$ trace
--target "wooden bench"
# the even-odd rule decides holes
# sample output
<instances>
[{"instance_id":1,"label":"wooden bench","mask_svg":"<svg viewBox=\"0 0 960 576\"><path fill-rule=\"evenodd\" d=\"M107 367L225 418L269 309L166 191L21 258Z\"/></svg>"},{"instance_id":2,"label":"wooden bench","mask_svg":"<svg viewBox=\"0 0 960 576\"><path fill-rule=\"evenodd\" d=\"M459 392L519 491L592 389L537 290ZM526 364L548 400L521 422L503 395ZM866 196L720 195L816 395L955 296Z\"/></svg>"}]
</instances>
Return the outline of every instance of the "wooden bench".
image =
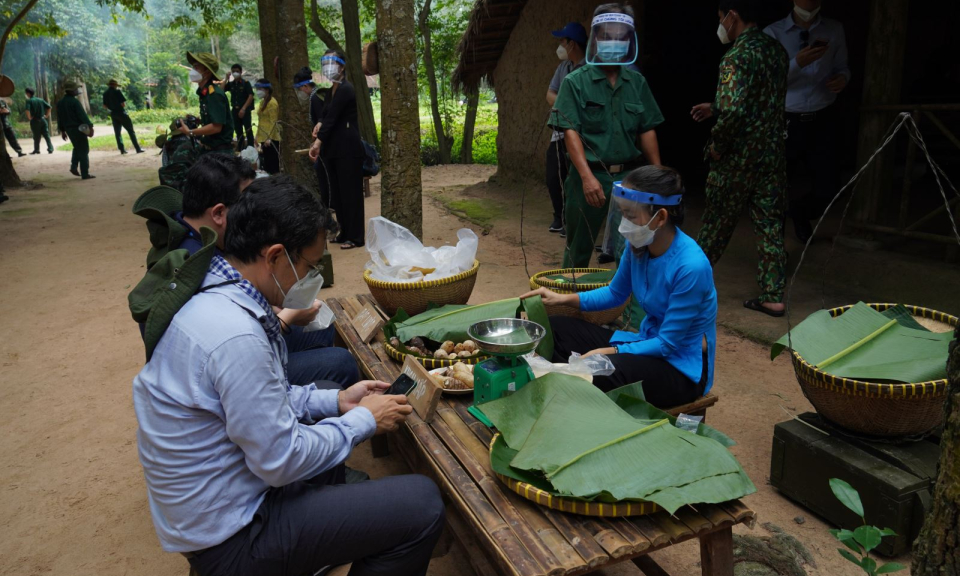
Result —
<instances>
[{"instance_id":1,"label":"wooden bench","mask_svg":"<svg viewBox=\"0 0 960 576\"><path fill-rule=\"evenodd\" d=\"M598 518L569 514L542 507L515 494L496 478L490 466L488 447L493 433L467 412L471 398L449 396L442 399L436 417L428 424L413 413L395 434L388 437L412 470L433 478L446 498L448 527L466 551L469 562L478 575L553 576L586 574L623 561L632 561L648 576L667 575L648 554L688 540L700 540L702 575L707 576L733 576L732 526L743 523L752 526L757 515L738 500L716 505L684 507L671 516L664 512L634 518ZM362 343L350 321L366 303L377 304L367 295L326 300L336 316L339 340L352 351L366 377L392 382L400 373L400 365L385 353L382 332L369 345ZM690 413L703 410L717 401L707 399L703 406L676 407Z\"/></svg>"}]
</instances>

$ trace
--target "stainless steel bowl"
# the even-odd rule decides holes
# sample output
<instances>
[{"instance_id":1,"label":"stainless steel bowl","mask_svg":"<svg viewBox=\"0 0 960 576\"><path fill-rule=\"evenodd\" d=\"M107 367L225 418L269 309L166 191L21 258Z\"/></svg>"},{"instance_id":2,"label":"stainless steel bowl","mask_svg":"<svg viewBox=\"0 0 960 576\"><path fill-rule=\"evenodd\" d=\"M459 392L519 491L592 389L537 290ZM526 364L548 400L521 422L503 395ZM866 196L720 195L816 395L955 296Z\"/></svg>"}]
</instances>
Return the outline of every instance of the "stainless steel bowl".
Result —
<instances>
[{"instance_id":1,"label":"stainless steel bowl","mask_svg":"<svg viewBox=\"0 0 960 576\"><path fill-rule=\"evenodd\" d=\"M481 321L470 326L468 330L468 336L477 343L479 349L485 352L493 354L516 355L524 354L533 351L541 340L547 334L545 328L534 322L527 320L507 318L500 318Z\"/></svg>"}]
</instances>

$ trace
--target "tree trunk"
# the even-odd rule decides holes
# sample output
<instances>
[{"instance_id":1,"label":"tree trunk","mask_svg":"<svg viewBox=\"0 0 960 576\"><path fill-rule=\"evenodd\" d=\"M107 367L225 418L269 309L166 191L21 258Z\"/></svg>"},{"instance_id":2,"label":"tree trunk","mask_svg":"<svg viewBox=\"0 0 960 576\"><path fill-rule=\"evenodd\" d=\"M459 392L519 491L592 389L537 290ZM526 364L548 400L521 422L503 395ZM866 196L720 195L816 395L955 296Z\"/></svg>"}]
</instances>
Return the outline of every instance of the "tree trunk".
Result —
<instances>
[{"instance_id":1,"label":"tree trunk","mask_svg":"<svg viewBox=\"0 0 960 576\"><path fill-rule=\"evenodd\" d=\"M365 141L376 147L378 143L375 119L370 95L362 65L362 56L361 33L358 0L341 0L342 18L345 36L347 68L347 76L354 85L357 97L358 117L359 128L361 136Z\"/></svg>"},{"instance_id":2,"label":"tree trunk","mask_svg":"<svg viewBox=\"0 0 960 576\"><path fill-rule=\"evenodd\" d=\"M463 130L462 145L460 155L460 162L463 164L473 164L472 149L476 119L479 102L479 89L476 89L467 94L467 107Z\"/></svg>"},{"instance_id":3,"label":"tree trunk","mask_svg":"<svg viewBox=\"0 0 960 576\"><path fill-rule=\"evenodd\" d=\"M427 75L435 135L438 143L440 164L449 164L451 155L452 139L448 139L443 126L439 105L438 88L434 63L432 57L429 22L428 22L431 9L431 0L426 0L418 18L418 26L423 42L423 55L424 65Z\"/></svg>"},{"instance_id":4,"label":"tree trunk","mask_svg":"<svg viewBox=\"0 0 960 576\"><path fill-rule=\"evenodd\" d=\"M309 64L307 49L305 16L303 0L266 0L263 4L274 4L276 8L276 44L279 58L278 75L279 73L278 88L274 94L279 100L282 132L281 161L282 170L290 175L300 184L317 191L318 187L312 164L306 154L297 154L295 150L308 148L311 142L311 127L308 120L308 103L300 103L295 90L291 88L293 76L298 69Z\"/></svg>"},{"instance_id":5,"label":"tree trunk","mask_svg":"<svg viewBox=\"0 0 960 576\"><path fill-rule=\"evenodd\" d=\"M260 0L258 4L258 13L261 47L264 66L264 77L270 81L275 88L274 97L279 99L279 94L282 90L283 84L274 65L278 56L277 43L276 8L274 0Z\"/></svg>"},{"instance_id":6,"label":"tree trunk","mask_svg":"<svg viewBox=\"0 0 960 576\"><path fill-rule=\"evenodd\" d=\"M382 178L381 182L382 200L381 212L384 217L409 229L416 236L422 240L422 194L420 152L420 136L415 37L416 30L414 0L377 0L377 26L380 66L381 90Z\"/></svg>"},{"instance_id":7,"label":"tree trunk","mask_svg":"<svg viewBox=\"0 0 960 576\"><path fill-rule=\"evenodd\" d=\"M5 187L21 187L21 181L19 176L13 166L12 161L7 151L5 138L0 138L3 142L0 146L0 179ZM29 0L13 18L9 22L0 37L0 71L2 71L5 48L10 34L19 21L37 4L38 0Z\"/></svg>"},{"instance_id":8,"label":"tree trunk","mask_svg":"<svg viewBox=\"0 0 960 576\"><path fill-rule=\"evenodd\" d=\"M943 576L960 574L960 499L960 328L955 332L956 338L951 344L948 365L948 394L944 408L945 414L943 431L940 442L941 452L938 469L938 476L933 493L934 499L933 506L915 543L911 573L914 576Z\"/></svg>"}]
</instances>

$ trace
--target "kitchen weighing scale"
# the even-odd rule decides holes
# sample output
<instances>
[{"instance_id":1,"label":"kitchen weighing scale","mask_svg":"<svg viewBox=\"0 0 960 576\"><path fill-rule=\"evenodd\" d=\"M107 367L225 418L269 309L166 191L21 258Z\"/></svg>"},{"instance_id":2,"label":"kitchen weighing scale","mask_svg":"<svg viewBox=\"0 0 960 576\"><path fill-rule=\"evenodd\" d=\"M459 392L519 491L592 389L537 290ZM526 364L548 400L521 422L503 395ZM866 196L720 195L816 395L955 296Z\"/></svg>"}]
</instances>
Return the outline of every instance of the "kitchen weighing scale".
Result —
<instances>
[{"instance_id":1,"label":"kitchen weighing scale","mask_svg":"<svg viewBox=\"0 0 960 576\"><path fill-rule=\"evenodd\" d=\"M468 334L480 350L492 357L476 365L474 369L474 404L469 408L469 412L488 427L493 427L492 422L479 410L479 405L514 393L536 377L521 356L533 351L547 332L544 327L528 320L507 318L479 321L468 328Z\"/></svg>"}]
</instances>

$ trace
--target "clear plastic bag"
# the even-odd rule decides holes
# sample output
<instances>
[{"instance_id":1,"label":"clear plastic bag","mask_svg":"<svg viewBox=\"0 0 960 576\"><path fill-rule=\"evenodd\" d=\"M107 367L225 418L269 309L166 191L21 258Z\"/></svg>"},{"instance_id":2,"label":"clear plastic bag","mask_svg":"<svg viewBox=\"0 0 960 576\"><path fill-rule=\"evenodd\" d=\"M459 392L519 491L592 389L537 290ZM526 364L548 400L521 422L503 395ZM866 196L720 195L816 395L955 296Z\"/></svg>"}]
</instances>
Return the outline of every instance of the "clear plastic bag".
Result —
<instances>
[{"instance_id":1,"label":"clear plastic bag","mask_svg":"<svg viewBox=\"0 0 960 576\"><path fill-rule=\"evenodd\" d=\"M569 363L554 363L534 353L523 356L527 363L537 376L549 373L559 373L583 377L588 376L609 376L615 371L615 367L607 356L599 354L584 358L575 353L571 355Z\"/></svg>"},{"instance_id":2,"label":"clear plastic bag","mask_svg":"<svg viewBox=\"0 0 960 576\"><path fill-rule=\"evenodd\" d=\"M699 426L703 419L703 416L694 416L681 413L676 419L675 427L696 434Z\"/></svg>"},{"instance_id":3,"label":"clear plastic bag","mask_svg":"<svg viewBox=\"0 0 960 576\"><path fill-rule=\"evenodd\" d=\"M430 281L455 275L472 268L479 242L477 235L472 230L464 228L457 232L458 242L456 246L426 247L407 229L382 217L374 217L369 220L367 228L365 245L370 257L366 267L375 279L396 282Z\"/></svg>"}]
</instances>

